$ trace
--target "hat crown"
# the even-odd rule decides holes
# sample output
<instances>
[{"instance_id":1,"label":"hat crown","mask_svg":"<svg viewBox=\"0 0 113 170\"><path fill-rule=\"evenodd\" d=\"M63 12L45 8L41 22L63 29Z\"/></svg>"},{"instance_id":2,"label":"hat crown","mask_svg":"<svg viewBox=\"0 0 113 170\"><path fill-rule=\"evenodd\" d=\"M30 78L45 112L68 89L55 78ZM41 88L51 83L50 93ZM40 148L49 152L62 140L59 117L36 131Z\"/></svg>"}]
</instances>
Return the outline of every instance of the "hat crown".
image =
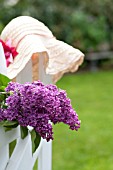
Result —
<instances>
[{"instance_id":1,"label":"hat crown","mask_svg":"<svg viewBox=\"0 0 113 170\"><path fill-rule=\"evenodd\" d=\"M33 34L38 35L46 36L47 37L52 38L53 36L52 32L41 22L36 19L33 18L29 16L20 16L16 18L15 18L9 22L7 26L4 29L1 34L1 38L5 41L8 41L6 40L11 39L12 41L12 45L16 47L17 47L18 44L21 40L22 39L27 35Z\"/></svg>"}]
</instances>

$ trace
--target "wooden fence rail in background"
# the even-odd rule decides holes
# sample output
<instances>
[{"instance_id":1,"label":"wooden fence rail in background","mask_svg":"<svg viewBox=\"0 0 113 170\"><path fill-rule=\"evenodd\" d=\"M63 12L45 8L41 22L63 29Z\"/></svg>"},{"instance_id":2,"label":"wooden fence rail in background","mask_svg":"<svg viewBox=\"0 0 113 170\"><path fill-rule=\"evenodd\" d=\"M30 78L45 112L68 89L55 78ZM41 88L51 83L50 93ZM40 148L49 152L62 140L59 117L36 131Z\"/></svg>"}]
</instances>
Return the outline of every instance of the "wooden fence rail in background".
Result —
<instances>
[{"instance_id":1,"label":"wooden fence rail in background","mask_svg":"<svg viewBox=\"0 0 113 170\"><path fill-rule=\"evenodd\" d=\"M109 59L113 59L113 51L104 51L100 52L95 52L87 53L85 59L90 62L90 69L91 71L95 71L98 70L98 61L100 60Z\"/></svg>"}]
</instances>

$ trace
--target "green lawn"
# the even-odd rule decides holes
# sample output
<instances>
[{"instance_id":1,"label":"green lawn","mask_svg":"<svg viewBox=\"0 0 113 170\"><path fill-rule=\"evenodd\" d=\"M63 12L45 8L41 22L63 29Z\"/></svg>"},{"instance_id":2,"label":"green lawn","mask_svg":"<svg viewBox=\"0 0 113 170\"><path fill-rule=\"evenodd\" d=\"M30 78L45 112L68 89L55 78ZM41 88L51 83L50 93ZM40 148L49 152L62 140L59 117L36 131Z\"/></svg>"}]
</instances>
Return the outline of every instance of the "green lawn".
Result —
<instances>
[{"instance_id":1,"label":"green lawn","mask_svg":"<svg viewBox=\"0 0 113 170\"><path fill-rule=\"evenodd\" d=\"M54 126L54 130L53 153L53 170L113 170L113 71L105 71L107 72L85 73L72 74L64 76L57 84L59 87L66 90L69 97L71 98L73 106L77 112L81 121L81 127L78 132L69 130L67 126L63 124L59 124Z\"/></svg>"}]
</instances>

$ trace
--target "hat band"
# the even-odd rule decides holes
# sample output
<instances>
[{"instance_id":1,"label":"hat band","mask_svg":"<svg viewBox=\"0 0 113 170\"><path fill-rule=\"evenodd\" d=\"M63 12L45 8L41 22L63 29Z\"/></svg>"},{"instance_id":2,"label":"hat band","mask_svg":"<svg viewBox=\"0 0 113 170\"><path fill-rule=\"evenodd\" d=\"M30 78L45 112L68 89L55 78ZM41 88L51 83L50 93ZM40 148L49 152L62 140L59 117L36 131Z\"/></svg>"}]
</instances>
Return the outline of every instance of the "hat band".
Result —
<instances>
[{"instance_id":1,"label":"hat band","mask_svg":"<svg viewBox=\"0 0 113 170\"><path fill-rule=\"evenodd\" d=\"M15 47L11 47L11 40L9 40L5 43L4 41L0 39L0 41L2 44L4 51L6 62L7 67L12 63L14 59L18 54L18 52L17 52Z\"/></svg>"}]
</instances>

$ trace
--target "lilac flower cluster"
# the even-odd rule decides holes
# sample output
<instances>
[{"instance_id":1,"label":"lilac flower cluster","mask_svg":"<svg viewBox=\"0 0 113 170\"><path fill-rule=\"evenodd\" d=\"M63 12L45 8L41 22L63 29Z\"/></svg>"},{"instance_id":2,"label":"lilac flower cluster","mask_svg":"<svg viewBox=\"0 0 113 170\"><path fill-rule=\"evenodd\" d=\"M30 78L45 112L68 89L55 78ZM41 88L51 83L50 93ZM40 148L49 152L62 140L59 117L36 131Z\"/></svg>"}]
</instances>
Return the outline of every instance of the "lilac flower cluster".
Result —
<instances>
[{"instance_id":1,"label":"lilac flower cluster","mask_svg":"<svg viewBox=\"0 0 113 170\"><path fill-rule=\"evenodd\" d=\"M6 92L10 92L10 96L6 98L6 102L7 108L5 109L2 108L0 111L0 121L5 120L14 121L12 120L17 120L20 125L25 127L29 125L33 127L39 134L42 137L48 141L53 138L53 134L51 122L54 124L61 122L65 123L65 124L69 125L70 129L74 130L78 130L79 127L80 129L80 121L78 120L78 116L71 106L71 103L69 98L67 98L66 92L62 90L60 90L54 85L44 85L42 82L38 81L37 82L21 84L17 83L10 82L6 89Z\"/></svg>"}]
</instances>

